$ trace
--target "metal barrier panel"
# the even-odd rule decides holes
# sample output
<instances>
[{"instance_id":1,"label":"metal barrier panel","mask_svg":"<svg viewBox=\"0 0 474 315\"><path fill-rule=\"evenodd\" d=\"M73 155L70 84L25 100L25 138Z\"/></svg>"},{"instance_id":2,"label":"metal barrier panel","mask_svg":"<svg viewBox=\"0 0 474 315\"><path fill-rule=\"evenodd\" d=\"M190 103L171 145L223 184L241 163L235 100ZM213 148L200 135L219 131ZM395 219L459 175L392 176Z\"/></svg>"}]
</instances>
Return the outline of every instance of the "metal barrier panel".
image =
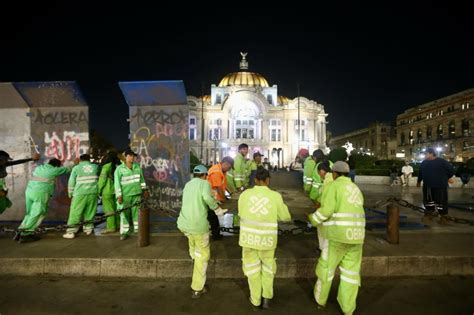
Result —
<instances>
[{"instance_id":1,"label":"metal barrier panel","mask_svg":"<svg viewBox=\"0 0 474 315\"><path fill-rule=\"evenodd\" d=\"M156 232L156 226L170 220L164 220L166 213L157 210L161 209L179 212L181 207L182 194L184 186L190 177L190 167L188 127L189 109L187 104L186 95L182 81L151 81L149 82L120 82L119 84L129 106L130 116L130 148L138 154L138 160L143 170L146 181L150 191L151 197L147 204L151 209L151 222L155 227L151 230Z\"/></svg>"},{"instance_id":2,"label":"metal barrier panel","mask_svg":"<svg viewBox=\"0 0 474 315\"><path fill-rule=\"evenodd\" d=\"M32 153L36 151L41 154L40 165L55 157L65 163L71 163L82 154L89 153L89 118L88 107L77 84L73 82L26 82L24 83L14 83L15 87L30 107L29 113L31 128L29 143ZM56 181L55 192L49 203L48 219L55 220L66 220L69 212L70 200L67 195L67 185L68 175L62 175Z\"/></svg>"}]
</instances>

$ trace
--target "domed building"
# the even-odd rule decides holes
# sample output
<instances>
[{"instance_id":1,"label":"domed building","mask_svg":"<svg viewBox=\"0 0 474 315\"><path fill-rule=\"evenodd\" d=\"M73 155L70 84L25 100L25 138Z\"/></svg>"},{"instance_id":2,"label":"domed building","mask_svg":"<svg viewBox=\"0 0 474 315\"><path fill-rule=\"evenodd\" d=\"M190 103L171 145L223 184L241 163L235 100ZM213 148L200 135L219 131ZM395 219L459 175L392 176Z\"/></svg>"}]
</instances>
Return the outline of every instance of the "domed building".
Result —
<instances>
[{"instance_id":1,"label":"domed building","mask_svg":"<svg viewBox=\"0 0 474 315\"><path fill-rule=\"evenodd\" d=\"M188 96L188 103L190 107L189 130L190 147L194 154L205 163L218 161L226 155L235 156L239 144L244 143L249 145L249 158L252 158L252 153L259 151L274 165L287 166L294 160L299 148L305 148L311 151L318 148L326 149L326 114L323 106L315 101L302 97L291 99L278 94L278 89L277 85L270 86L267 79L260 74L249 71L245 53L241 53L240 71L228 74L222 78L217 86L214 83L211 87L211 94L202 97ZM298 138L298 102L300 111L300 134ZM200 133L205 133L203 138Z\"/></svg>"}]
</instances>

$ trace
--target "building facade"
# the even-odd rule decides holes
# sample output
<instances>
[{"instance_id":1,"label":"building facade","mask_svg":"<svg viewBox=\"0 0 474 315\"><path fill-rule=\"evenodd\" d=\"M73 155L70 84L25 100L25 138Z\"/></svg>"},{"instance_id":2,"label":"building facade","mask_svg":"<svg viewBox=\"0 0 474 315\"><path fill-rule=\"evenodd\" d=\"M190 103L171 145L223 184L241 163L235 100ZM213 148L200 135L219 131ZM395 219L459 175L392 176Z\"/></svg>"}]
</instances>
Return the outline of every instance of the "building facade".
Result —
<instances>
[{"instance_id":1,"label":"building facade","mask_svg":"<svg viewBox=\"0 0 474 315\"><path fill-rule=\"evenodd\" d=\"M278 94L278 89L277 85L270 86L268 82L262 75L248 71L248 63L246 59L246 53L241 53L240 71L224 76L218 85L212 84L211 89L211 95L200 97L188 96L188 102L190 106L189 127L190 146L193 153L205 163L220 161L225 155L236 156L238 144L245 143L249 145L250 159L252 153L259 151L275 165L288 166L294 159L300 147L312 150L319 148L326 149L326 114L323 106L315 101L302 97L291 99Z\"/></svg>"},{"instance_id":2,"label":"building facade","mask_svg":"<svg viewBox=\"0 0 474 315\"><path fill-rule=\"evenodd\" d=\"M354 152L366 154L375 156L381 159L390 159L395 157L395 149L391 144L391 138L393 133L393 129L390 125L385 123L376 122L369 125L368 128L359 129L348 133L337 136L333 136L330 141L330 145L331 149L344 146L349 143L352 145Z\"/></svg>"},{"instance_id":3,"label":"building facade","mask_svg":"<svg viewBox=\"0 0 474 315\"><path fill-rule=\"evenodd\" d=\"M408 159L420 160L424 158L424 150L428 147L433 147L438 151L440 156L448 160L460 162L465 161L474 156L474 141L472 133L472 129L474 122L474 88L473 88L436 100L411 108L396 117L396 136L398 147L397 152L399 156L403 155Z\"/></svg>"}]
</instances>

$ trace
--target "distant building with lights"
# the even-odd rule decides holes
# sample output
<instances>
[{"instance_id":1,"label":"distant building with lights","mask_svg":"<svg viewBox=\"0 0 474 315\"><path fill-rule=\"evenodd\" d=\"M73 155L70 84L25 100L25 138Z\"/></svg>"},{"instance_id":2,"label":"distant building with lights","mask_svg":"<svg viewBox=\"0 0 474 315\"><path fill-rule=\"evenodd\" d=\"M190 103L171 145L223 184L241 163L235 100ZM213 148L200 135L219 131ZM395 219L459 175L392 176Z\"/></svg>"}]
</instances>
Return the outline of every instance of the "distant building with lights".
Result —
<instances>
[{"instance_id":1,"label":"distant building with lights","mask_svg":"<svg viewBox=\"0 0 474 315\"><path fill-rule=\"evenodd\" d=\"M396 136L398 148L397 155L410 159L421 160L424 155L424 150L428 147L432 147L438 150L440 156L448 160L460 162L468 159L474 157L474 141L472 132L472 128L474 123L474 88L467 90L423 104L408 109L401 114L397 115L396 124Z\"/></svg>"},{"instance_id":2,"label":"distant building with lights","mask_svg":"<svg viewBox=\"0 0 474 315\"><path fill-rule=\"evenodd\" d=\"M291 99L278 94L278 89L277 85L270 86L267 80L260 74L248 71L248 62L246 58L246 53L241 53L240 71L228 74L223 77L218 85L211 85L211 94L202 97L188 96L188 104L190 105L189 130L190 147L194 154L206 163L220 160L226 155L235 156L239 144L246 142L249 146L249 158L252 158L252 153L259 151L275 165L288 166L294 159L300 147L311 151L318 148L326 149L326 115L323 105L303 97L298 97ZM298 106L300 113L300 124L298 127Z\"/></svg>"},{"instance_id":3,"label":"distant building with lights","mask_svg":"<svg viewBox=\"0 0 474 315\"><path fill-rule=\"evenodd\" d=\"M393 127L386 123L376 122L371 124L366 128L355 130L344 134L331 137L329 144L331 149L335 148L342 147L348 143L352 144L353 150L354 153L358 153L372 155L380 159L390 159L395 158L396 150L396 142L392 141L393 135Z\"/></svg>"}]
</instances>

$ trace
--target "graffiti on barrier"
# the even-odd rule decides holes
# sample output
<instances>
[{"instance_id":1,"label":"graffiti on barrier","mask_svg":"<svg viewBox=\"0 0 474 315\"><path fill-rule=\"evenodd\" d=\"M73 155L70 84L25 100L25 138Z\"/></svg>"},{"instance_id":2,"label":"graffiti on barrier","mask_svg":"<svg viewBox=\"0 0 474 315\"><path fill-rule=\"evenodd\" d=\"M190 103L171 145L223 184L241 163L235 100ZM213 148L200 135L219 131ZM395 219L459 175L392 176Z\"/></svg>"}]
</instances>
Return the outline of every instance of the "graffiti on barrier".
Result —
<instances>
[{"instance_id":1,"label":"graffiti on barrier","mask_svg":"<svg viewBox=\"0 0 474 315\"><path fill-rule=\"evenodd\" d=\"M47 130L44 134L44 139L45 147L44 156L48 158L57 158L63 162L69 160L73 160L83 154L87 153L89 147L88 146L89 136L88 132L63 131L62 134L54 131L50 134Z\"/></svg>"},{"instance_id":2,"label":"graffiti on barrier","mask_svg":"<svg viewBox=\"0 0 474 315\"><path fill-rule=\"evenodd\" d=\"M63 125L68 124L72 125L73 124L88 123L88 119L86 113L87 112L82 111L78 112L74 111L68 112L63 111L59 112L48 112L44 113L38 108L33 114L33 122L37 124L46 125Z\"/></svg>"}]
</instances>

